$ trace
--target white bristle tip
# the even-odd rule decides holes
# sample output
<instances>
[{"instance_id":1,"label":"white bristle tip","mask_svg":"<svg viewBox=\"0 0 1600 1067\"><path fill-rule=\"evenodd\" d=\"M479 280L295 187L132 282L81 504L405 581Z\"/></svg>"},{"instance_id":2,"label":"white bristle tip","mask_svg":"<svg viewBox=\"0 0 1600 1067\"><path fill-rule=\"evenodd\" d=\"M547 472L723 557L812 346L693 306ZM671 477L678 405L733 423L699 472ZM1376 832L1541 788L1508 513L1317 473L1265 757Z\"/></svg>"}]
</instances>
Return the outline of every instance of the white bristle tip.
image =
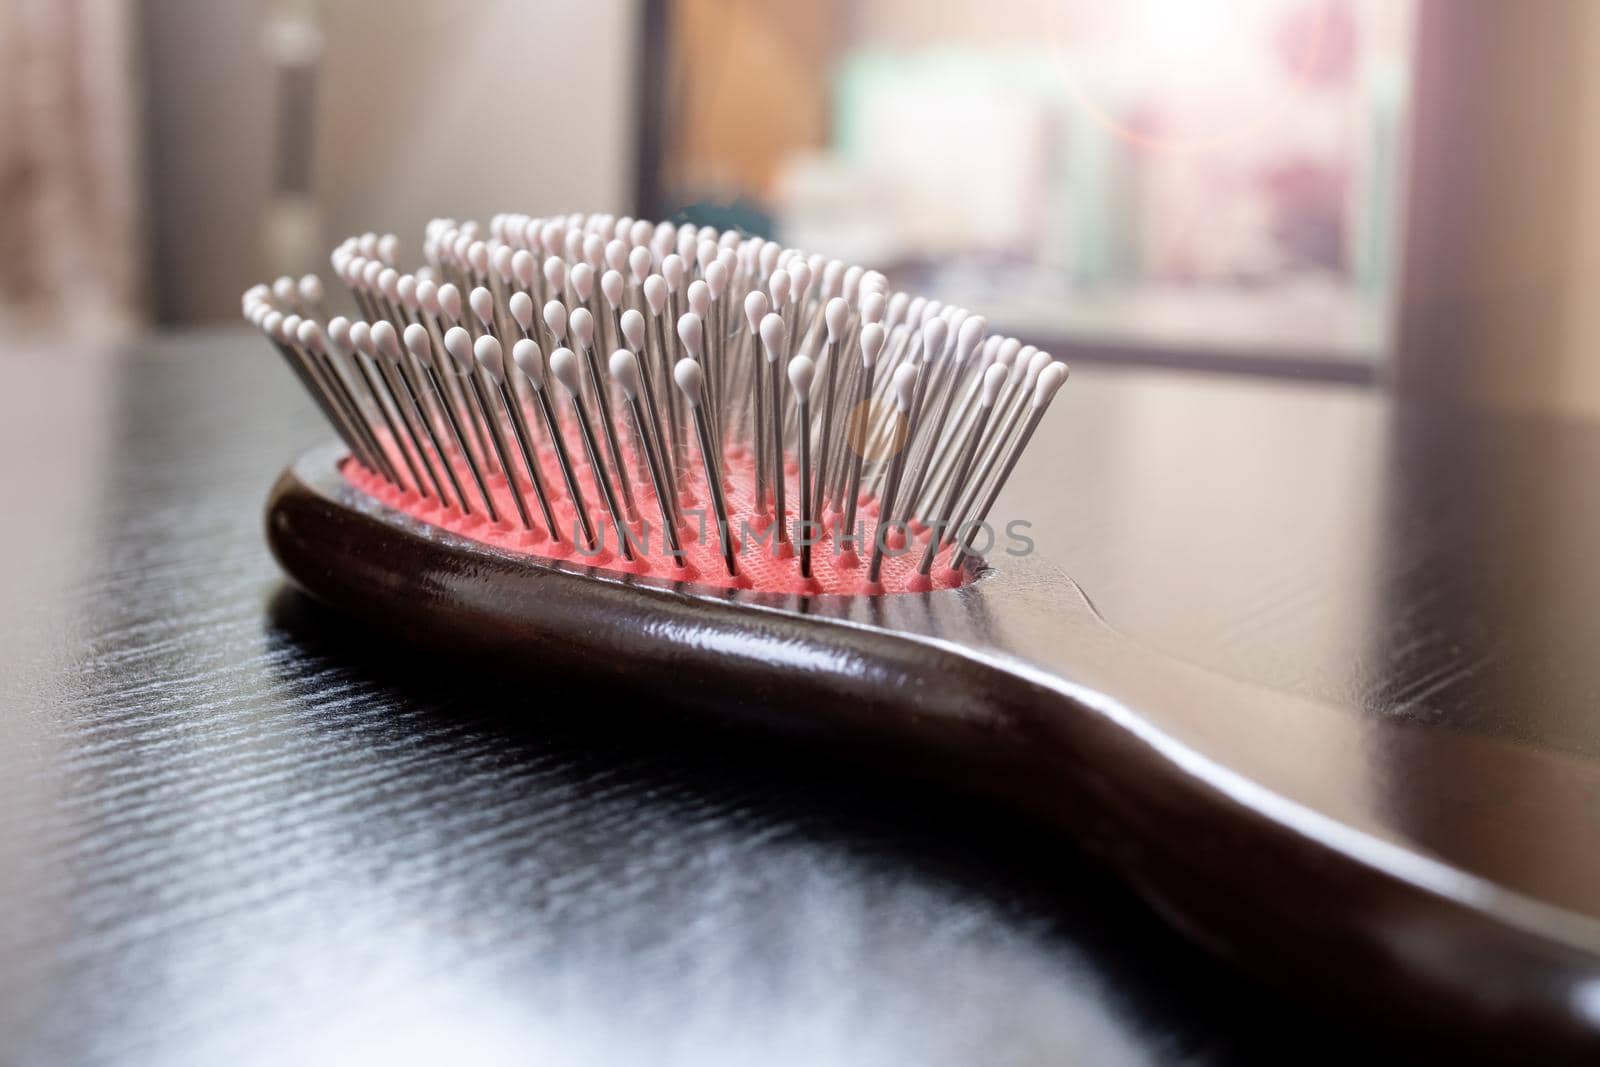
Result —
<instances>
[{"instance_id":1,"label":"white bristle tip","mask_svg":"<svg viewBox=\"0 0 1600 1067\"><path fill-rule=\"evenodd\" d=\"M496 383L504 383L504 373L503 350L499 341L491 336L485 335L478 338L474 346L474 354L477 362Z\"/></svg>"},{"instance_id":2,"label":"white bristle tip","mask_svg":"<svg viewBox=\"0 0 1600 1067\"><path fill-rule=\"evenodd\" d=\"M835 297L826 304L825 319L829 342L836 342L842 339L848 324L850 309L848 302L840 297Z\"/></svg>"},{"instance_id":3,"label":"white bristle tip","mask_svg":"<svg viewBox=\"0 0 1600 1067\"><path fill-rule=\"evenodd\" d=\"M674 381L691 407L699 407L703 385L703 371L695 360L686 358L678 361L674 368L673 375Z\"/></svg>"},{"instance_id":4,"label":"white bristle tip","mask_svg":"<svg viewBox=\"0 0 1600 1067\"><path fill-rule=\"evenodd\" d=\"M601 290L608 303L614 308L622 306L625 284L623 276L618 269L606 270L601 279Z\"/></svg>"},{"instance_id":5,"label":"white bristle tip","mask_svg":"<svg viewBox=\"0 0 1600 1067\"><path fill-rule=\"evenodd\" d=\"M645 321L643 315L636 309L629 308L620 317L620 327L624 338L629 347L636 351L642 350L645 344Z\"/></svg>"},{"instance_id":6,"label":"white bristle tip","mask_svg":"<svg viewBox=\"0 0 1600 1067\"><path fill-rule=\"evenodd\" d=\"M980 403L985 407L992 407L996 401L999 391L1008 375L1007 369L998 363L994 363L985 372L982 380L980 396Z\"/></svg>"},{"instance_id":7,"label":"white bristle tip","mask_svg":"<svg viewBox=\"0 0 1600 1067\"><path fill-rule=\"evenodd\" d=\"M568 327L573 337L579 344L587 345L592 342L594 335L594 318L587 308L579 307L571 312L568 321Z\"/></svg>"},{"instance_id":8,"label":"white bristle tip","mask_svg":"<svg viewBox=\"0 0 1600 1067\"><path fill-rule=\"evenodd\" d=\"M703 321L699 315L692 312L682 315L677 324L677 331L681 342L690 356L698 360L701 356L703 339Z\"/></svg>"},{"instance_id":9,"label":"white bristle tip","mask_svg":"<svg viewBox=\"0 0 1600 1067\"><path fill-rule=\"evenodd\" d=\"M645 299L653 314L659 315L664 309L667 301L668 287L665 279L658 275L651 275L643 281L643 291Z\"/></svg>"},{"instance_id":10,"label":"white bristle tip","mask_svg":"<svg viewBox=\"0 0 1600 1067\"><path fill-rule=\"evenodd\" d=\"M470 372L474 363L474 356L471 336L465 328L457 326L448 330L444 337L444 345L447 353L462 373Z\"/></svg>"},{"instance_id":11,"label":"white bristle tip","mask_svg":"<svg viewBox=\"0 0 1600 1067\"><path fill-rule=\"evenodd\" d=\"M570 349L563 347L555 350L549 358L549 367L559 383L571 394L575 396L579 395L581 390L581 380L578 356Z\"/></svg>"},{"instance_id":12,"label":"white bristle tip","mask_svg":"<svg viewBox=\"0 0 1600 1067\"><path fill-rule=\"evenodd\" d=\"M1041 408L1048 405L1056 393L1067 380L1069 373L1067 364L1060 362L1053 362L1039 374L1034 393L1033 400L1034 407Z\"/></svg>"},{"instance_id":13,"label":"white bristle tip","mask_svg":"<svg viewBox=\"0 0 1600 1067\"><path fill-rule=\"evenodd\" d=\"M618 349L610 356L609 367L611 375L629 399L637 399L640 392L640 373L637 359L633 352L626 349Z\"/></svg>"},{"instance_id":14,"label":"white bristle tip","mask_svg":"<svg viewBox=\"0 0 1600 1067\"><path fill-rule=\"evenodd\" d=\"M893 390L897 409L901 412L908 412L912 405L918 374L918 367L906 363L899 366L894 373L891 383Z\"/></svg>"},{"instance_id":15,"label":"white bristle tip","mask_svg":"<svg viewBox=\"0 0 1600 1067\"><path fill-rule=\"evenodd\" d=\"M512 294L508 302L508 308L513 318L524 331L532 328L534 312L533 301L527 293L519 291Z\"/></svg>"},{"instance_id":16,"label":"white bristle tip","mask_svg":"<svg viewBox=\"0 0 1600 1067\"><path fill-rule=\"evenodd\" d=\"M420 324L413 323L407 326L403 334L403 340L407 349L419 359L426 360L431 356L431 341L428 329Z\"/></svg>"},{"instance_id":17,"label":"white bristle tip","mask_svg":"<svg viewBox=\"0 0 1600 1067\"><path fill-rule=\"evenodd\" d=\"M566 336L568 321L567 311L564 304L557 300L550 300L544 307L542 311L542 318L552 335L559 340Z\"/></svg>"},{"instance_id":18,"label":"white bristle tip","mask_svg":"<svg viewBox=\"0 0 1600 1067\"><path fill-rule=\"evenodd\" d=\"M801 355L791 360L788 367L788 377L796 395L797 402L808 401L815 374L815 363L809 356Z\"/></svg>"},{"instance_id":19,"label":"white bristle tip","mask_svg":"<svg viewBox=\"0 0 1600 1067\"><path fill-rule=\"evenodd\" d=\"M513 361L534 386L537 389L542 389L544 384L544 365L543 354L537 343L530 339L526 338L517 341L513 346L512 353Z\"/></svg>"},{"instance_id":20,"label":"white bristle tip","mask_svg":"<svg viewBox=\"0 0 1600 1067\"><path fill-rule=\"evenodd\" d=\"M783 359L787 354L787 331L781 316L775 312L770 312L761 320L759 330L760 338L769 362Z\"/></svg>"},{"instance_id":21,"label":"white bristle tip","mask_svg":"<svg viewBox=\"0 0 1600 1067\"><path fill-rule=\"evenodd\" d=\"M473 289L469 297L469 303L475 315L486 326L492 323L494 316L494 300L490 291L486 288L481 286Z\"/></svg>"},{"instance_id":22,"label":"white bristle tip","mask_svg":"<svg viewBox=\"0 0 1600 1067\"><path fill-rule=\"evenodd\" d=\"M868 368L873 366L885 343L886 333L884 326L879 323L870 323L862 328L860 335L860 344L862 355L863 365Z\"/></svg>"}]
</instances>

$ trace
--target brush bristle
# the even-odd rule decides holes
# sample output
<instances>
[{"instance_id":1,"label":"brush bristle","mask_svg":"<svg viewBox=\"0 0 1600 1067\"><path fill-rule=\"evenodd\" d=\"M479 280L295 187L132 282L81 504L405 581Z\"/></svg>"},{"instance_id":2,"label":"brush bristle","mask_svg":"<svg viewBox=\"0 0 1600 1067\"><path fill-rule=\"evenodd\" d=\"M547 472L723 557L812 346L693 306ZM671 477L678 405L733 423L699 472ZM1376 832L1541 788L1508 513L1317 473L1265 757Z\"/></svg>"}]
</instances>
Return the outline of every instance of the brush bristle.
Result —
<instances>
[{"instance_id":1,"label":"brush bristle","mask_svg":"<svg viewBox=\"0 0 1600 1067\"><path fill-rule=\"evenodd\" d=\"M340 243L329 261L356 306L354 319L329 318L329 294L315 275L255 286L242 297L244 316L275 342L350 450L347 479L387 504L469 537L541 556L700 584L808 594L923 591L960 585L976 572L966 561L988 540L988 511L1066 375L1066 366L1012 338L990 337L984 317L889 289L882 274L743 234L603 215L537 217L503 213L487 225L435 218L423 230L423 266L402 274L400 239L368 233Z\"/></svg>"}]
</instances>

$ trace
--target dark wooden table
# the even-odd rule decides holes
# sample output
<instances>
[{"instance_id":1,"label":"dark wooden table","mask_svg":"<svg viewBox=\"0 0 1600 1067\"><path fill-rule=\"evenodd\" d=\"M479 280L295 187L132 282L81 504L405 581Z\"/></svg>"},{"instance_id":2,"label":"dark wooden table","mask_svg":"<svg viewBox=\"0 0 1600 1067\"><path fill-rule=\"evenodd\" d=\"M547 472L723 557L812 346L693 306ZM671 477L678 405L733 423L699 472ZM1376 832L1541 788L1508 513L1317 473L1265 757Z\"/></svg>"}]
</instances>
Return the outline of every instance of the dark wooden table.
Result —
<instances>
[{"instance_id":1,"label":"dark wooden table","mask_svg":"<svg viewBox=\"0 0 1600 1067\"><path fill-rule=\"evenodd\" d=\"M1030 1064L1385 1062L1398 1055L1384 1035L1358 1032L1334 1005L1297 1002L1292 981L1245 978L1192 948L1069 844L952 795L782 752L730 731L690 729L693 681L619 717L603 693L528 689L376 641L284 587L261 538L261 502L278 469L324 432L265 343L232 331L148 340L119 353L8 352L3 482L9 499L0 564L0 1063L404 1062ZM1600 667L1590 649L1600 592L1597 426L1398 407L1366 389L1083 368L998 510L1031 521L1038 548L1074 576L1114 625L1170 653L1231 674L1361 709L1593 756L1600 753Z\"/></svg>"}]
</instances>

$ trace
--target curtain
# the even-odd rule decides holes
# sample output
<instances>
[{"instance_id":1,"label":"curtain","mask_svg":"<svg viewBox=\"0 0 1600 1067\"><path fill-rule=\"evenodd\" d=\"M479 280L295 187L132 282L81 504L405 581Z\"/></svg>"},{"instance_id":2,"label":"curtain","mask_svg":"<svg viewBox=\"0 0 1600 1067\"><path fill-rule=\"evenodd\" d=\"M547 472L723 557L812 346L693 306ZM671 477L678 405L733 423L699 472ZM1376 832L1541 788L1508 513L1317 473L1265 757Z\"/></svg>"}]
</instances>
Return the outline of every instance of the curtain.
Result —
<instances>
[{"instance_id":1,"label":"curtain","mask_svg":"<svg viewBox=\"0 0 1600 1067\"><path fill-rule=\"evenodd\" d=\"M130 0L3 0L0 4L0 324L9 339L33 336L97 340L127 330L139 320L140 298L136 124L139 111L132 68L134 14Z\"/></svg>"}]
</instances>

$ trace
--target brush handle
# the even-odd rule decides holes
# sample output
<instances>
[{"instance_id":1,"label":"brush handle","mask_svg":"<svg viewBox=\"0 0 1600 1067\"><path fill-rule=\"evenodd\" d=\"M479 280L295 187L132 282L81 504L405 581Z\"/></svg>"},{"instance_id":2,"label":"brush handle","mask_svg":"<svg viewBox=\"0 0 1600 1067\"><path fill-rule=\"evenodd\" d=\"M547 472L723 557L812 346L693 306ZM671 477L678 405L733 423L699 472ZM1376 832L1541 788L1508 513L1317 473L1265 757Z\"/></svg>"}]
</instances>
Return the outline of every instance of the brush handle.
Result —
<instances>
[{"instance_id":1,"label":"brush handle","mask_svg":"<svg viewBox=\"0 0 1600 1067\"><path fill-rule=\"evenodd\" d=\"M313 451L282 476L268 504L268 540L290 578L325 603L428 646L546 673L551 662L581 664L587 682L624 691L671 692L692 678L695 703L707 713L827 744L832 750L1001 799L1022 814L1064 829L1098 853L1144 897L1191 936L1265 974L1433 1041L1549 1062L1593 1061L1600 1039L1600 768L1567 757L1475 736L1403 724L1245 684L1169 658L1113 631L1068 578L1036 560L1004 560L962 589L868 598L814 597L695 590L515 556L427 526L356 492L337 472L338 448Z\"/></svg>"}]
</instances>

